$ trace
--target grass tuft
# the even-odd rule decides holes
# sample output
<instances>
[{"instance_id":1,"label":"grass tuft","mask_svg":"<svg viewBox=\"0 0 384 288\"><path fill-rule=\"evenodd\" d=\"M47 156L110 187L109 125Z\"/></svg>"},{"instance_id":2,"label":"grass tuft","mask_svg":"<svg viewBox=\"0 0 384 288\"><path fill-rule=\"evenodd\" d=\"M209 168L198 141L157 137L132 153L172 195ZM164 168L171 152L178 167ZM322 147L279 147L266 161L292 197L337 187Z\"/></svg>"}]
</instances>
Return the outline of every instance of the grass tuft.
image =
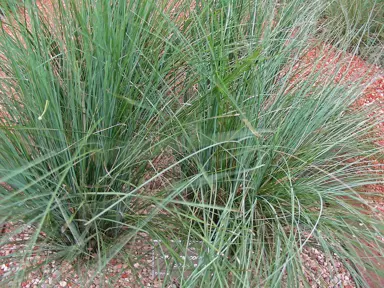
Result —
<instances>
[{"instance_id":1,"label":"grass tuft","mask_svg":"<svg viewBox=\"0 0 384 288\"><path fill-rule=\"evenodd\" d=\"M96 268L85 286L106 271L105 267L116 256L123 256L134 271L138 240L152 245L144 258L154 252L156 239L166 249L156 253L170 256L165 265L173 271L182 287L296 287L309 284L307 262L303 261L302 252L312 247L322 252L333 268L340 261L349 272L358 287L368 287L364 273L368 269L374 274L383 274L372 264L383 251L383 228L366 201L368 196L383 197L368 188L383 183L381 167L374 164L373 159L381 159L382 149L376 145L375 127L382 119L368 119L368 111L350 106L362 95L362 81L347 85L337 80L342 67L325 75L324 71L308 68L302 71L296 67L300 58L320 43L316 38L324 27L324 14L329 12L329 1L275 1L271 0L213 1L83 1L65 0L53 2L55 13L48 15L30 0L24 0L24 12L8 11L0 33L0 108L0 199L0 215L4 221L17 221L33 227L32 235L25 243L27 248L15 255L21 263L30 257L34 249L47 254L47 262L65 259L81 267L84 263ZM347 46L355 44L354 29L333 34L322 34L330 42L335 36ZM2 281L18 286L28 274L29 269L21 269ZM192 243L198 247L198 263L193 271L187 271L192 264L186 256ZM2 246L8 243L12 233L1 238ZM173 281L169 274L163 281L164 288ZM315 67L322 59L312 59Z\"/></svg>"}]
</instances>

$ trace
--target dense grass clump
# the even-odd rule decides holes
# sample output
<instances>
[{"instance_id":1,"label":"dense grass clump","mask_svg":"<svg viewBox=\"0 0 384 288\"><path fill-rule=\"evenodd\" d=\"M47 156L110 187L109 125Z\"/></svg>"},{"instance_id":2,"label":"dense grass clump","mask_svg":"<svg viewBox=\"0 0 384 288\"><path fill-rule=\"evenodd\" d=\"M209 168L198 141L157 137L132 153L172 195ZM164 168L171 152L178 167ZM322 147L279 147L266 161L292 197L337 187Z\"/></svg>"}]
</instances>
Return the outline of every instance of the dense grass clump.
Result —
<instances>
[{"instance_id":1,"label":"dense grass clump","mask_svg":"<svg viewBox=\"0 0 384 288\"><path fill-rule=\"evenodd\" d=\"M134 192L144 179L149 160L153 159L159 151L155 142L156 131L168 117L173 100L169 95L171 80L165 80L177 61L178 54L169 52L174 48L164 37L171 24L154 3L131 2L117 2L113 5L106 1L62 2L55 3L58 14L48 15L41 12L33 4L25 1L26 21L22 19L23 15L9 15L1 33L1 69L4 73L1 83L2 112L0 161L1 181L6 184L1 190L1 213L3 217L21 219L36 226L36 236L31 241L31 246L35 246L40 231L46 233L50 248L69 258L88 255L90 250L100 253L110 241L122 233L122 228L137 225L140 219L139 211L143 211L148 203L139 200ZM107 211L103 216L88 222L102 211ZM113 209L104 210L116 203Z\"/></svg>"},{"instance_id":2,"label":"dense grass clump","mask_svg":"<svg viewBox=\"0 0 384 288\"><path fill-rule=\"evenodd\" d=\"M168 269L176 262L182 265L176 272L182 287L297 287L308 280L304 275L307 268L300 255L306 247L317 247L331 263L341 261L359 286L367 285L362 274L364 268L380 274L371 263L384 247L378 239L383 236L383 228L378 220L371 217L369 207L360 208L366 196L374 194L365 187L382 183L381 170L369 161L381 157L381 149L375 143L373 129L381 119L367 119L367 111L349 108L361 94L361 82L345 86L335 83L336 73L327 75L315 69L297 68L297 62L304 53L318 44L315 38L330 3L326 1L188 1L64 1L54 1L55 13L47 15L30 1L24 1L24 13L8 13L0 35L1 70L0 183L0 214L4 221L20 221L33 226L35 232L25 245L30 248L15 255L23 261L33 249L53 251L47 261L64 258L81 263L91 256L96 259L97 272L102 272L109 261L121 252L134 254L135 239L161 240L170 255ZM190 263L182 257L191 241L200 245L198 266L190 274L183 271ZM20 270L9 280L19 283L28 271ZM171 277L164 277L164 288L172 281ZM344 37L346 47L353 40Z\"/></svg>"}]
</instances>

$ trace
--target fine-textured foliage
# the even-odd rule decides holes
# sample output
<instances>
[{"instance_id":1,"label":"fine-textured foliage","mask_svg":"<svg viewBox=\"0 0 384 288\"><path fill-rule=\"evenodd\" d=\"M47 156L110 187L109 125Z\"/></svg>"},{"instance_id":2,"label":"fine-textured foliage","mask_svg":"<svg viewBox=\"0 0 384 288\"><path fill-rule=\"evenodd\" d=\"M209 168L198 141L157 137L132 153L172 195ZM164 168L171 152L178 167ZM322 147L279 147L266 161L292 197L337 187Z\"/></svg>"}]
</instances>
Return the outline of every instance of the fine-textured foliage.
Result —
<instances>
[{"instance_id":1,"label":"fine-textured foliage","mask_svg":"<svg viewBox=\"0 0 384 288\"><path fill-rule=\"evenodd\" d=\"M366 59L384 66L384 60L383 56L384 48L384 2L380 0L336 0L331 2L325 13L325 27L327 33L334 33L335 36L334 43L344 44L348 43L349 49L356 52Z\"/></svg>"},{"instance_id":2,"label":"fine-textured foliage","mask_svg":"<svg viewBox=\"0 0 384 288\"><path fill-rule=\"evenodd\" d=\"M49 15L49 19L31 3L25 3L26 23L20 15L9 16L2 30L0 49L2 54L1 69L6 76L1 80L2 119L0 137L0 181L7 184L1 188L1 215L6 218L22 220L37 227L30 245L35 246L40 230L44 232L51 248L66 257L70 258L102 250L109 241L122 233L122 228L137 224L147 203L132 197L135 189L143 181L148 163L159 151L155 144L154 132L168 116L173 99L168 95L171 83L165 79L178 60L178 55L171 52L173 48L165 38L169 23L154 3L138 1L126 3L120 1L112 5L106 1L86 1L79 2L56 3L57 16ZM86 223L107 207L116 203L115 207L91 223Z\"/></svg>"},{"instance_id":3,"label":"fine-textured foliage","mask_svg":"<svg viewBox=\"0 0 384 288\"><path fill-rule=\"evenodd\" d=\"M33 226L35 232L26 244L30 249L16 254L22 262L33 249L54 251L48 258L86 259L90 255L97 259L97 273L119 252L136 253L125 246L141 238L147 241L160 240L170 254L169 269L175 261L181 264L178 274L181 287L298 287L299 283L306 284L306 267L300 256L305 247L317 247L332 264L340 260L359 286L367 286L362 274L363 267L379 273L370 263L384 247L379 240L384 230L379 221L371 217L369 207L361 208L369 185L382 183L381 170L369 162L382 156L371 131L381 119L368 120L366 111L349 108L361 93L361 82L345 86L334 82L337 70L326 75L314 69L297 67L297 62L306 51L317 45L315 38L329 1L222 0L218 1L79 1L69 0L54 2L56 14L46 16L30 1L24 1L24 13L9 13L0 35L1 70L0 183L0 214L4 221L20 221ZM191 274L182 272L190 263L181 257L191 242L199 243L199 263ZM27 270L20 270L10 279L15 286L23 279ZM156 166L155 160L164 158L165 164ZM167 276L163 282L165 288L172 279ZM9 240L3 236L2 245Z\"/></svg>"}]
</instances>

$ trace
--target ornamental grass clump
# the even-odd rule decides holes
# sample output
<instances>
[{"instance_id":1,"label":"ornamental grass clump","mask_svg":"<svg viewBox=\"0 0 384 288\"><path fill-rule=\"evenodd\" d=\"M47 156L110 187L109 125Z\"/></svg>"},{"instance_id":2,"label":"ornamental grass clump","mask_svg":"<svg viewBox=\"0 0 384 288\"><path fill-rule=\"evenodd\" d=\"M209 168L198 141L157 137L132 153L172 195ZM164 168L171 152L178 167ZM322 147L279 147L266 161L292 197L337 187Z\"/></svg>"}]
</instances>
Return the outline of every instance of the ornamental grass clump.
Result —
<instances>
[{"instance_id":1,"label":"ornamental grass clump","mask_svg":"<svg viewBox=\"0 0 384 288\"><path fill-rule=\"evenodd\" d=\"M177 212L191 235L202 242L205 248L200 265L182 284L186 287L201 285L207 287L297 287L307 280L325 283L323 279L310 279L311 268L300 255L309 247L321 250L330 264L330 271L336 271L336 264L341 262L351 274L357 286L368 285L362 274L362 267L367 267L374 274L381 273L373 263L384 247L378 240L383 231L380 223L369 216L371 208L365 205L364 197L374 193L365 187L369 184L382 183L381 167L375 167L369 160L381 158L381 149L374 144L375 138L372 132L379 119L368 119L365 111L350 107L361 94L362 79L353 85L334 80L344 70L336 65L334 72L318 69L321 59L313 59L313 67L298 64L305 53L319 44L314 37L319 26L319 19L328 3L292 1L276 3L264 1L253 6L224 2L196 5L196 14L189 16L192 23L186 31L186 44L190 43L188 70L197 75L193 80L194 89L183 92L184 106L175 114L182 128L174 145L175 157L181 161L182 183L177 193L185 202Z\"/></svg>"},{"instance_id":2,"label":"ornamental grass clump","mask_svg":"<svg viewBox=\"0 0 384 288\"><path fill-rule=\"evenodd\" d=\"M160 150L155 142L156 131L169 116L172 105L175 100L170 95L172 82L166 79L179 60L179 55L172 52L171 23L153 2L131 1L127 3L120 1L113 4L107 1L54 1L55 14L47 14L31 1L25 1L23 12L8 14L2 25L0 50L1 54L1 85L0 182L5 183L1 188L1 215L5 221L21 220L37 229L28 242L29 248L38 247L55 251L57 256L72 259L106 251L106 247L123 232L135 234L147 219L140 216L148 204L133 195L140 194L136 188L143 182L149 160L153 159ZM111 209L105 209L123 197L125 198ZM106 211L102 217L89 221L102 211ZM26 257L30 250L18 256ZM40 232L46 236L41 241Z\"/></svg>"},{"instance_id":3,"label":"ornamental grass clump","mask_svg":"<svg viewBox=\"0 0 384 288\"><path fill-rule=\"evenodd\" d=\"M324 279L310 279L308 266L302 256L306 249L315 248L328 260L331 277L336 263L341 263L350 274L357 286L367 286L364 269L379 275L374 262L383 249L383 228L381 222L370 215L373 209L366 205L365 197L375 195L366 187L382 183L381 169L370 162L381 157L382 149L375 144L375 127L382 119L368 119L366 110L350 108L367 84L334 82L339 69L326 73L316 68L321 60L313 58L313 66L301 67L300 60L306 52L319 45L316 36L329 1L234 1L90 1L53 1L55 13L47 14L30 1L24 1L23 12L7 14L0 36L1 103L0 152L0 213L3 221L16 221L33 227L33 235L24 243L27 248L14 254L21 262L33 255L31 251L48 252L46 263L63 258L79 265L86 263L96 267L90 281L104 272L111 259L122 254L127 255L127 265L134 271L133 257L140 253L137 239L152 246L147 255L163 259L168 271L162 280L164 288L176 280L181 287L296 287ZM19 270L4 280L17 286L37 266ZM198 247L197 261L193 263L187 257L192 244ZM10 235L3 235L1 244L7 244ZM150 262L144 261L149 269L157 269ZM156 244L165 248L154 253ZM134 281L141 284L140 271Z\"/></svg>"}]
</instances>

